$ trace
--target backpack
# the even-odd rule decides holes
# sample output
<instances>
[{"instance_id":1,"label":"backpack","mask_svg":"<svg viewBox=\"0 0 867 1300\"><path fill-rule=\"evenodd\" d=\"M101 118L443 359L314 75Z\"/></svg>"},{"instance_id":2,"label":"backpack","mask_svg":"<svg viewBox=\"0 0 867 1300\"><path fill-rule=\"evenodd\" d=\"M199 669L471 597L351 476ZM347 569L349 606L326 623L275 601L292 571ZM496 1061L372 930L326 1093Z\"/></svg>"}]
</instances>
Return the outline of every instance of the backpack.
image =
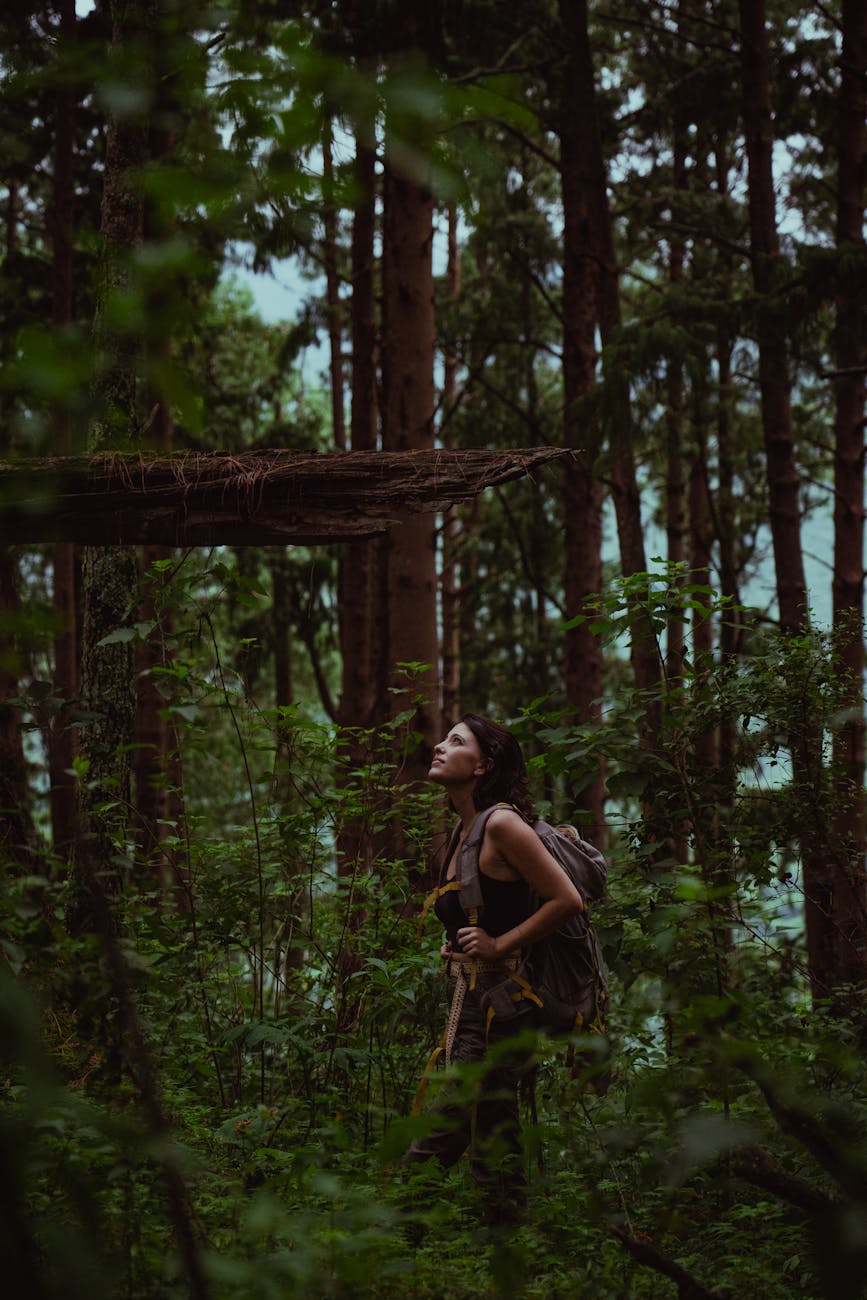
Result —
<instances>
[{"instance_id":1,"label":"backpack","mask_svg":"<svg viewBox=\"0 0 867 1300\"><path fill-rule=\"evenodd\" d=\"M551 1034L569 1033L579 1029L604 1031L609 989L600 946L585 905L602 897L607 879L606 860L596 848L580 838L573 826L555 827L538 818L531 826L545 847L580 892L586 908L565 922L558 930L533 943L525 953L516 971L484 994L481 1003L486 1008L488 1031L495 1017L500 1024L512 1023L511 1028L534 1027ZM488 819L495 809L511 806L501 803L479 812L461 848L455 867L455 880L433 892L424 909L446 889L458 889L460 902L472 925L477 923L484 906L479 878L479 857ZM450 846L449 858L459 832L459 827Z\"/></svg>"}]
</instances>

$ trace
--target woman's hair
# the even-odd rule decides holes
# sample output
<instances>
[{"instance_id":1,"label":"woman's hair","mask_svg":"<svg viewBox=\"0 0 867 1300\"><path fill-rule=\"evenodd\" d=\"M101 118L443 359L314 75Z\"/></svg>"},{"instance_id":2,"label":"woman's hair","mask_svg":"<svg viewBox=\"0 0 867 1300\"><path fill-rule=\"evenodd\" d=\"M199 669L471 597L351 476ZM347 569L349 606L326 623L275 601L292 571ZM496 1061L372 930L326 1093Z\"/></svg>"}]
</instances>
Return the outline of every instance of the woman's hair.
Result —
<instances>
[{"instance_id":1,"label":"woman's hair","mask_svg":"<svg viewBox=\"0 0 867 1300\"><path fill-rule=\"evenodd\" d=\"M477 740L483 758L490 761L489 770L479 778L474 790L474 802L477 812L501 802L512 804L528 821L536 819L528 786L528 773L521 748L515 736L501 725L473 714L465 714L461 719Z\"/></svg>"}]
</instances>

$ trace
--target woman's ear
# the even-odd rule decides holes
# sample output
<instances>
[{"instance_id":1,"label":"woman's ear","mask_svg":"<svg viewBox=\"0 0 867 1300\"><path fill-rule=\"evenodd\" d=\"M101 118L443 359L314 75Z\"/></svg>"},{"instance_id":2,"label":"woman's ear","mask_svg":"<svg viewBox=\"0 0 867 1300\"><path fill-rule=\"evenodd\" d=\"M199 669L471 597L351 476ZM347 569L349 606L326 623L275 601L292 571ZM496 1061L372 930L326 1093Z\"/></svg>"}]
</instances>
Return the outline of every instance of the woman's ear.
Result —
<instances>
[{"instance_id":1,"label":"woman's ear","mask_svg":"<svg viewBox=\"0 0 867 1300\"><path fill-rule=\"evenodd\" d=\"M493 760L490 756L485 758L482 758L474 771L473 775L479 777L486 775L492 768L493 764Z\"/></svg>"}]
</instances>

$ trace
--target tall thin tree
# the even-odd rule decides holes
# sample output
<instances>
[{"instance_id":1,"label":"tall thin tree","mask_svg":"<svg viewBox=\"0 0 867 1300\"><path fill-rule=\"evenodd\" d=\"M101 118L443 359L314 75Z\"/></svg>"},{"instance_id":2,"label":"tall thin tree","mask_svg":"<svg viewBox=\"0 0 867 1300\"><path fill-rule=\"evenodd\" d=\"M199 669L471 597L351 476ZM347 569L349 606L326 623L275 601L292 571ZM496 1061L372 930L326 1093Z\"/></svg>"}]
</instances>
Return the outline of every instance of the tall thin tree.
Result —
<instances>
[{"instance_id":1,"label":"tall thin tree","mask_svg":"<svg viewBox=\"0 0 867 1300\"><path fill-rule=\"evenodd\" d=\"M132 739L135 713L130 641L106 638L135 619L139 569L133 547L85 547L82 564L84 600L81 695L91 717L81 736L82 753L89 765L89 779L84 794L84 818L78 852L83 862L112 860L111 830L124 826L130 801L128 747ZM139 341L133 335L120 333L110 307L120 291L129 288L129 257L142 238L144 207L139 178L148 157L148 120L139 109L108 119L100 229L101 271L94 335L99 365L93 391L97 412L90 429L89 450L119 449L133 445L141 427L137 390ZM147 68L149 6L142 0L135 4L112 4L112 57L125 67L133 57Z\"/></svg>"},{"instance_id":2,"label":"tall thin tree","mask_svg":"<svg viewBox=\"0 0 867 1300\"><path fill-rule=\"evenodd\" d=\"M596 316L603 349L616 342L621 323L620 275L615 248L612 216L608 194L607 171L600 130L587 0L560 0L560 17L573 78L573 111L576 115L575 164L581 171L589 244L587 255L592 258L596 271ZM636 468L630 392L621 372L605 374L610 398L609 454L611 491L615 508L622 569L626 577L645 572L647 568ZM631 659L636 687L644 693L647 716L646 736L654 735L658 728L659 710L657 689L661 672L656 641L647 619L636 608L631 641Z\"/></svg>"},{"instance_id":3,"label":"tall thin tree","mask_svg":"<svg viewBox=\"0 0 867 1300\"><path fill-rule=\"evenodd\" d=\"M838 159L836 241L839 256L835 299L834 540L833 621L836 652L843 675L846 718L835 735L833 756L836 788L836 837L842 877L835 896L836 921L844 941L841 952L840 979L845 984L862 984L867 976L867 928L864 866L866 833L864 799L865 748L864 685L864 534L865 379L867 372L867 317L865 313L865 278L864 203L867 155L867 7L858 0L843 0L841 70L838 104Z\"/></svg>"},{"instance_id":4,"label":"tall thin tree","mask_svg":"<svg viewBox=\"0 0 867 1300\"><path fill-rule=\"evenodd\" d=\"M64 702L53 720L49 745L50 801L53 845L56 853L64 854L73 838L76 809L76 790L73 769L75 731L68 724L68 704L78 696L78 596L80 577L77 550L72 543L58 542L52 548L53 600L57 623L54 638L54 682L56 695ZM67 74L58 77L55 92L54 165L52 184L52 321L54 330L61 335L73 322L74 145L76 92L72 78ZM75 0L58 0L59 28L58 36L59 58L68 59L73 50L76 36ZM69 455L72 449L69 405L58 399L53 409L53 447L56 455Z\"/></svg>"},{"instance_id":5,"label":"tall thin tree","mask_svg":"<svg viewBox=\"0 0 867 1300\"><path fill-rule=\"evenodd\" d=\"M560 0L560 16L566 38L566 60L563 71L560 130L560 173L563 214L563 397L564 443L577 453L564 467L564 591L567 619L584 616L584 620L566 631L564 650L564 682L569 710L578 723L592 723L600 720L603 685L603 661L600 637L591 631L588 601L602 590L602 521L603 489L598 469L599 439L580 417L578 403L596 383L596 333L599 310L599 274L595 239L589 209L591 189L600 179L591 174L586 137L588 132L587 112L593 109L592 65L588 67L589 49L576 7L568 0ZM605 844L604 773L597 769L588 786L572 795L586 808L589 837L599 844Z\"/></svg>"},{"instance_id":6,"label":"tall thin tree","mask_svg":"<svg viewBox=\"0 0 867 1300\"><path fill-rule=\"evenodd\" d=\"M788 633L803 633L808 625L807 593L802 551L799 478L792 421L788 348L782 321L784 306L779 290L782 276L782 261L777 225L773 167L773 120L770 92L771 55L764 0L739 0L742 80L742 107L747 156L751 268L757 297L755 330L758 347L758 370L777 596L781 628ZM821 791L822 772L820 742L814 725L805 719L794 719L790 737L793 781L805 808L800 834L809 970L814 996L827 999L838 984L840 941L834 917L838 874L827 852L829 834Z\"/></svg>"},{"instance_id":7,"label":"tall thin tree","mask_svg":"<svg viewBox=\"0 0 867 1300\"><path fill-rule=\"evenodd\" d=\"M434 444L434 377L435 333L432 259L433 201L428 174L430 143L423 119L401 123L399 132L387 115L384 168L382 410L383 448L392 452L431 449ZM393 529L389 542L387 639L392 711L411 706L419 742L406 756L402 774L407 781L425 777L439 729L436 531L432 517L419 516ZM439 6L415 0L394 9L392 67L404 74L411 68L424 77L436 49ZM411 135L417 146L411 156L404 142Z\"/></svg>"}]
</instances>

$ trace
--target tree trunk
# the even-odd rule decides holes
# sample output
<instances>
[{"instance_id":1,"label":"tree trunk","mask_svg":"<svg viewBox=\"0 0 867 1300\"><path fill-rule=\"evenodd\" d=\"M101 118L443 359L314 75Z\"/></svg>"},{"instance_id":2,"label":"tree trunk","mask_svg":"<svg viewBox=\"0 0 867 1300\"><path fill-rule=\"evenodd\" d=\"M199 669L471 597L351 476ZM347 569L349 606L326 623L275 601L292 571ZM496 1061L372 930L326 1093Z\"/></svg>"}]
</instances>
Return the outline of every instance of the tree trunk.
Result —
<instances>
[{"instance_id":1,"label":"tree trunk","mask_svg":"<svg viewBox=\"0 0 867 1300\"><path fill-rule=\"evenodd\" d=\"M23 544L60 538L94 546L144 543L188 546L298 544L353 540L387 533L393 522L416 512L433 512L524 475L540 465L565 458L564 449L552 446L516 450L436 449L390 453L384 451L319 454L282 449L260 451L188 453L162 457L152 454L115 452L64 458L0 461L0 493L9 504L0 515L0 542Z\"/></svg>"},{"instance_id":2,"label":"tree trunk","mask_svg":"<svg viewBox=\"0 0 867 1300\"><path fill-rule=\"evenodd\" d=\"M382 552L381 542L369 540L342 549L338 561L338 600L342 674L339 720L343 728L369 727L374 721L381 677L380 650L383 618L378 616L378 562ZM375 258L374 249L376 210L375 149L359 140L356 147L355 174L358 196L353 217L351 327L352 336L351 421L350 437L353 451L374 451L377 443L377 390L376 373L377 347Z\"/></svg>"},{"instance_id":3,"label":"tree trunk","mask_svg":"<svg viewBox=\"0 0 867 1300\"><path fill-rule=\"evenodd\" d=\"M683 445L683 372L679 362L670 359L667 364L666 457L665 504L666 558L673 574L683 564L685 557L686 518ZM685 637L682 608L675 602L668 616L666 627L666 679L669 687L675 686L682 680ZM682 583L678 578L676 587L681 588Z\"/></svg>"},{"instance_id":4,"label":"tree trunk","mask_svg":"<svg viewBox=\"0 0 867 1300\"><path fill-rule=\"evenodd\" d=\"M386 139L383 257L384 324L382 362L383 380L383 447L391 451L433 448L434 383L433 370L435 343L432 263L433 199L422 177L407 173ZM387 639L393 714L408 708L413 711L413 729L419 738L406 753L399 778L407 783L425 778L439 733L436 540L435 521L420 517L400 525L391 532L389 548Z\"/></svg>"},{"instance_id":5,"label":"tree trunk","mask_svg":"<svg viewBox=\"0 0 867 1300\"><path fill-rule=\"evenodd\" d=\"M721 670L725 676L734 671L741 648L742 620L740 594L741 562L738 554L735 508L735 470L732 428L733 391L732 374L733 339L728 323L720 322L716 331L716 352L718 391L716 420L718 477L716 525L719 558L720 590L727 604L721 615L719 637ZM719 768L721 820L725 830L728 874L733 877L735 847L732 834L737 778L738 719L731 709L721 714L719 726ZM728 197L729 142L717 136L714 151L714 169L717 193ZM717 274L727 279L731 274L731 252L724 249L718 253Z\"/></svg>"},{"instance_id":6,"label":"tree trunk","mask_svg":"<svg viewBox=\"0 0 867 1300\"><path fill-rule=\"evenodd\" d=\"M865 372L867 353L863 276L847 274L847 257L864 260L865 248L863 233L865 169L867 165L867 90L867 10L861 0L842 0L843 33L838 125L838 175L836 241L839 256L835 338L836 404L835 408L833 625L837 661L843 674L846 719L834 737L835 835L840 875L834 899L835 921L841 936L840 981L847 984L863 984L867 975L865 919L865 824L864 791L865 755L863 605Z\"/></svg>"},{"instance_id":7,"label":"tree trunk","mask_svg":"<svg viewBox=\"0 0 867 1300\"><path fill-rule=\"evenodd\" d=\"M76 90L71 82L62 80L55 91L54 170L52 189L52 321L55 332L61 334L73 323L74 140ZM71 703L78 694L78 594L80 586L79 560L74 544L59 541L52 549L53 602L57 625L54 637L54 689L58 698ZM68 705L61 706L51 722L48 750L52 839L55 854L64 857L75 837L76 785L72 773L75 750L75 732L67 724ZM69 406L60 400L53 408L53 449L57 455L69 455L72 450ZM60 43L67 48L76 40L75 0L59 0Z\"/></svg>"},{"instance_id":8,"label":"tree trunk","mask_svg":"<svg viewBox=\"0 0 867 1300\"><path fill-rule=\"evenodd\" d=\"M443 515L440 588L442 635L442 734L446 733L458 720L460 715L460 584L457 557L460 535L460 523L456 507L452 507ZM457 304L461 292L461 257L457 234L458 210L451 204L448 213L448 255L446 275L446 292L449 302ZM455 407L457 360L452 349L446 346L443 362L443 376L441 429L445 430L442 439L444 445L452 445L447 423Z\"/></svg>"},{"instance_id":9,"label":"tree trunk","mask_svg":"<svg viewBox=\"0 0 867 1300\"><path fill-rule=\"evenodd\" d=\"M7 859L26 865L31 862L36 845L36 836L30 810L30 797L21 729L21 711L13 702L19 691L19 655L9 630L19 606L18 588L19 570L17 553L10 547L0 545L0 860Z\"/></svg>"},{"instance_id":10,"label":"tree trunk","mask_svg":"<svg viewBox=\"0 0 867 1300\"><path fill-rule=\"evenodd\" d=\"M164 715L164 700L157 686L156 672L164 663L165 637L170 631L170 615L160 607L156 576L143 587L138 620L155 625L150 635L135 648L136 705L134 766L135 788L135 835L139 858L148 871L157 871L165 888L181 881L177 864L165 857L164 842L181 819L181 800L173 786L168 723ZM154 449L167 455L174 443L174 421L169 402L152 384L148 391L148 441ZM158 165L173 154L174 131L165 125L148 132L148 160ZM147 204L143 216L144 237L156 243L173 233L156 204ZM165 326L160 325L154 337L148 339L148 353L162 365L168 365L172 353L172 340ZM172 550L164 546L143 546L139 556L142 578L154 565L170 557ZM150 296L153 318L159 322L170 319L168 293L159 288ZM162 112L176 107L174 77L162 78ZM177 897L182 906L188 906L188 889L182 888Z\"/></svg>"},{"instance_id":11,"label":"tree trunk","mask_svg":"<svg viewBox=\"0 0 867 1300\"><path fill-rule=\"evenodd\" d=\"M135 651L136 707L136 729L134 758L135 824L138 860L148 874L156 873L164 890L177 886L175 901L183 911L189 907L189 884L185 869L165 846L165 841L176 834L182 819L182 800L173 778L169 725L164 714L164 699L158 688L158 670L164 666L166 640L171 631L171 614L159 604L158 576L143 583L138 619L155 627ZM173 345L166 323L171 317L171 307L161 283L149 292L150 316L157 326L148 340L148 352L159 368L169 367ZM174 440L174 422L170 404L157 385L148 385L148 442L160 454L170 454ZM173 236L173 224L155 202L144 205L143 236L156 244ZM149 162L158 166L170 158L174 150L174 131L168 122L151 129L148 136ZM161 114L178 114L177 77L157 68L161 86ZM142 579L157 564L170 558L173 550L163 546L143 546L140 557Z\"/></svg>"},{"instance_id":12,"label":"tree trunk","mask_svg":"<svg viewBox=\"0 0 867 1300\"><path fill-rule=\"evenodd\" d=\"M322 148L323 152L323 178L325 190L325 201L323 209L323 256L326 278L326 291L333 442L336 449L345 450L346 444L342 343L343 339L343 312L339 289L340 283L337 262L337 217L333 199L334 179L332 118L326 113L323 128Z\"/></svg>"},{"instance_id":13,"label":"tree trunk","mask_svg":"<svg viewBox=\"0 0 867 1300\"><path fill-rule=\"evenodd\" d=\"M720 616L720 666L724 674L734 671L740 650L741 616L737 609L740 603L739 590L739 569L736 551L734 501L734 486L735 476L731 432L732 385L731 380L732 345L726 326L719 326L716 351L718 375L717 430L718 463L717 528L721 593L727 603ZM721 715L719 725L719 760L720 802L723 823L727 829L727 847L730 874L733 869L734 846L731 833L737 781L738 721L730 710Z\"/></svg>"},{"instance_id":14,"label":"tree trunk","mask_svg":"<svg viewBox=\"0 0 867 1300\"><path fill-rule=\"evenodd\" d=\"M732 340L725 325L718 329L716 351L718 378L717 429L718 465L718 483L716 519L720 561L720 586L722 595L735 607L740 603L740 566L736 550L735 495L735 473L731 423L732 397ZM720 645L723 662L731 661L740 649L741 615L733 609L727 609L721 620Z\"/></svg>"},{"instance_id":15,"label":"tree trunk","mask_svg":"<svg viewBox=\"0 0 867 1300\"><path fill-rule=\"evenodd\" d=\"M769 88L770 56L765 16L765 0L739 0L743 83L743 114L748 165L750 245L754 287L758 293L757 324L762 422L765 445L776 580L781 627L797 633L806 628L807 604L800 531L799 481L791 419L788 355L782 316L786 304L773 296L779 284L780 253L776 222L773 170L773 130Z\"/></svg>"},{"instance_id":16,"label":"tree trunk","mask_svg":"<svg viewBox=\"0 0 867 1300\"><path fill-rule=\"evenodd\" d=\"M613 342L620 325L619 277L607 189L607 179L596 105L593 60L589 36L587 0L559 0L560 19L566 36L572 95L572 111L576 115L574 167L586 207L588 238L596 272L596 314L604 348ZM611 490L615 507L622 568L626 577L647 571L633 444L630 397L621 373L610 377L611 408ZM660 672L658 649L647 619L636 609L631 642L631 658L636 687L646 694L647 736L656 735L659 721L658 687Z\"/></svg>"},{"instance_id":17,"label":"tree trunk","mask_svg":"<svg viewBox=\"0 0 867 1300\"><path fill-rule=\"evenodd\" d=\"M671 356L667 362L665 521L668 563L673 571L684 562L685 555L684 543L686 522L683 450L684 379L682 360ZM673 138L672 181L674 196L672 203L672 231L669 238L669 277L672 285L682 284L685 252L683 238L675 228L681 218L679 196L687 187L686 164L686 124L680 98L676 94L673 115ZM675 605L668 618L666 629L666 676L669 687L675 685L682 679L684 647L684 630L683 611Z\"/></svg>"},{"instance_id":18,"label":"tree trunk","mask_svg":"<svg viewBox=\"0 0 867 1300\"><path fill-rule=\"evenodd\" d=\"M0 545L0 854L23 864L29 863L34 843L34 830L30 810L30 799L21 728L21 712L11 701L18 695L20 663L13 630L19 603L19 566L17 551L8 545ZM18 186L10 181L6 224L6 261L17 251ZM8 403L0 397L0 438L5 445L9 416Z\"/></svg>"},{"instance_id":19,"label":"tree trunk","mask_svg":"<svg viewBox=\"0 0 867 1300\"><path fill-rule=\"evenodd\" d=\"M354 784L356 771L364 765L367 748L363 732L385 718L378 716L377 706L385 696L383 638L385 586L379 579L388 562L383 540L371 539L341 549L338 564L338 603L342 672L339 720L341 727L339 782L344 785ZM374 451L377 443L377 339L375 259L376 195L375 148L359 139L356 144L355 175L358 196L353 216L351 260L352 294L350 311L352 354L350 437L353 451ZM352 1026L359 1009L358 981L353 978L361 966L357 936L364 926L365 912L356 899L354 884L357 878L369 876L376 847L363 808L355 806L340 824L337 837L337 868L344 883L345 923L337 964L338 1005L336 1022L341 1031Z\"/></svg>"},{"instance_id":20,"label":"tree trunk","mask_svg":"<svg viewBox=\"0 0 867 1300\"><path fill-rule=\"evenodd\" d=\"M703 394L700 388L693 391L691 406L691 443L689 463L689 558L690 582L700 586L711 587L712 535ZM696 593L692 621L692 648L693 668L696 682L706 681L713 662L713 624L708 612L708 598ZM717 756L714 734L711 728L696 739L696 756L701 770L709 773L716 768Z\"/></svg>"},{"instance_id":21,"label":"tree trunk","mask_svg":"<svg viewBox=\"0 0 867 1300\"><path fill-rule=\"evenodd\" d=\"M758 298L756 331L759 351L759 378L777 592L781 628L797 635L807 628L807 600L800 531L799 482L791 418L787 347L781 316L784 302L773 298L779 283L780 252L777 232L772 161L773 139L770 94L770 59L764 0L739 0L741 34L743 114L748 164L749 214L752 274ZM794 719L790 740L794 784L806 812L801 829L802 870L809 967L813 996L827 998L837 985L839 941L833 919L837 872L828 853L829 836L822 785L821 747L814 720L806 716Z\"/></svg>"},{"instance_id":22,"label":"tree trunk","mask_svg":"<svg viewBox=\"0 0 867 1300\"><path fill-rule=\"evenodd\" d=\"M155 624L144 642L137 645L134 655L136 706L133 770L135 795L135 827L138 861L147 867L147 875L155 871L164 890L173 890L175 903L181 911L189 908L189 882L186 869L164 842L169 838L183 839L184 831L183 798L179 786L178 734L164 716L166 702L159 688L159 669L166 664L165 645L172 628L171 613L160 606L158 573L146 581L145 576L156 562L166 559L170 552L164 547L143 547L141 553L139 621Z\"/></svg>"},{"instance_id":23,"label":"tree trunk","mask_svg":"<svg viewBox=\"0 0 867 1300\"><path fill-rule=\"evenodd\" d=\"M89 765L82 810L84 832L93 838L83 856L105 868L115 859L111 834L123 831L130 801L128 748L133 736L135 709L130 642L103 642L106 636L136 620L138 567L133 547L86 547L83 557L84 608L82 646L82 698L85 708L97 716L81 730L81 751ZM91 426L89 443L92 451L131 448L140 428L136 394L138 340L115 333L105 306L110 296L126 286L125 256L142 239L143 201L133 179L148 160L148 124L139 117L108 119L100 233L102 245L101 279L94 335L100 362L93 393L100 413ZM146 5L112 4L112 43L116 57L146 48ZM78 914L72 924L86 923L86 915Z\"/></svg>"},{"instance_id":24,"label":"tree trunk","mask_svg":"<svg viewBox=\"0 0 867 1300\"><path fill-rule=\"evenodd\" d=\"M589 613L588 602L602 592L602 484L597 475L598 440L588 447L587 423L579 417L578 404L595 383L599 277L595 253L594 235L588 212L588 182L585 137L587 122L582 116L592 98L592 67L587 66L586 32L573 28L573 5L561 0L559 15L569 39L560 131L560 169L563 210L563 354L564 444L580 453L564 466L564 594L567 621ZM603 660L600 640L586 621L566 630L564 649L564 684L570 715L580 725L600 723L603 686ZM604 774L600 766L582 791L569 791L570 798L586 811L586 836L602 848L605 842L605 799Z\"/></svg>"}]
</instances>

